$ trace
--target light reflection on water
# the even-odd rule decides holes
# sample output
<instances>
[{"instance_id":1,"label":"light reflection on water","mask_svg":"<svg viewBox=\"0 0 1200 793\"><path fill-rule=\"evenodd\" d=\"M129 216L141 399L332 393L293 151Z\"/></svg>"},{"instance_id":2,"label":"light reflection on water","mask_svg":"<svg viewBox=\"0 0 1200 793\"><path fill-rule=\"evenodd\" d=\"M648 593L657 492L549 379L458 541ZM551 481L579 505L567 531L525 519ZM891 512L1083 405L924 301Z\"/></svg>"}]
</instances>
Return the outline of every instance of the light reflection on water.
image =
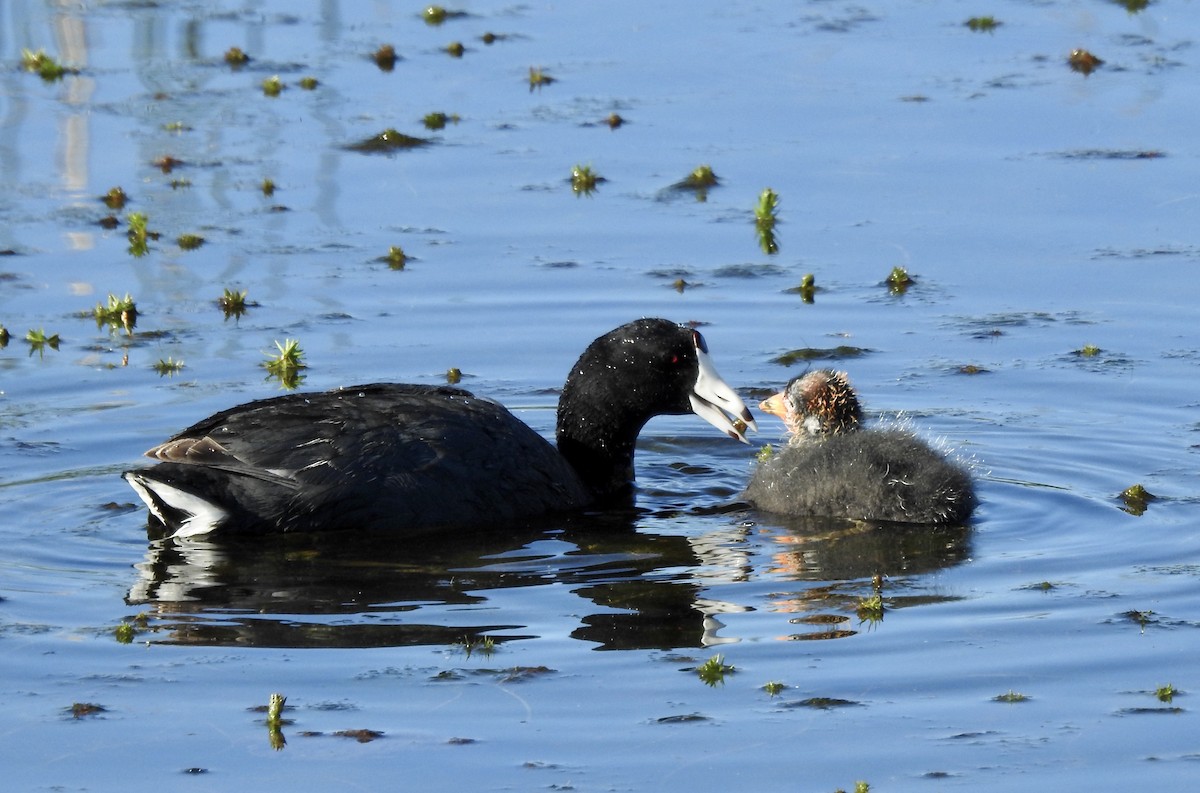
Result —
<instances>
[{"instance_id":1,"label":"light reflection on water","mask_svg":"<svg viewBox=\"0 0 1200 793\"><path fill-rule=\"evenodd\" d=\"M1194 335L1195 88L1189 5L1003 4L994 35L967 32L960 7L808 3L774 12L744 4L504 6L472 2L468 17L431 28L402 3L69 5L6 4L0 58L0 321L13 335L0 357L0 612L3 724L13 787L160 788L198 766L197 784L375 787L400 756L413 787L711 788L834 790L865 778L879 789L1175 786L1194 755L1187 692L1200 686L1196 652L1197 346ZM983 501L972 527L897 531L825 521L778 521L737 504L753 454L686 417L651 421L639 450L636 512L583 517L497 538L458 536L402 548L379 537L273 539L254 544L150 541L118 473L169 433L224 406L277 392L258 364L277 338L299 337L310 361L306 389L392 379L437 383L458 366L467 387L501 400L544 434L566 369L593 336L640 314L701 321L722 374L748 397L767 393L801 368L770 363L790 349L857 346L870 352L844 361L874 417L904 412L919 431L973 460ZM138 260L96 197L121 184L162 237ZM750 208L765 186L781 194L780 255L768 258L756 248ZM89 310L109 293L134 293L142 316L133 337L96 328ZM364 156L345 147L390 127L436 138L435 146L391 156ZM289 696L288 745L277 756L253 707L278 690ZM17 69L21 49L43 49L84 72L50 84ZM663 192L703 162L721 178L702 200ZM589 164L608 179L592 197L575 199L566 181L574 164ZM245 289L260 306L230 322L213 305L223 288ZM1137 481L1159 496L1141 517L1123 511L1117 493ZM1085 79L1062 63L1073 46L1093 48L1107 64ZM720 651L737 670L711 689L693 668ZM62 348L32 355L22 336L35 327L63 334ZM405 58L386 75L366 55L391 40ZM918 279L901 298L880 283L899 264ZM370 746L329 737L352 727L384 731ZM419 122L431 110L462 115L435 135ZM881 574L882 621L859 614ZM820 288L811 304L788 292L810 271ZM559 82L529 92L528 67L545 66ZM393 244L413 256L402 272L378 261ZM236 72L220 56L234 44L256 59ZM77 721L62 709L89 700L109 710ZM186 366L170 379L150 367L169 355ZM290 86L273 100L259 86L274 73ZM173 243L184 232L206 237L194 253ZM1184 692L1169 704L1152 694L1168 681ZM121 621L136 627L131 646L112 638ZM460 61L440 50L456 37L469 47ZM152 164L166 154L186 163L168 174ZM1026 704L992 702L1010 689L1030 695ZM778 442L781 429L764 420L758 441ZM614 131L598 122L615 110L630 122ZM293 84L306 73L321 80L311 93Z\"/></svg>"}]
</instances>

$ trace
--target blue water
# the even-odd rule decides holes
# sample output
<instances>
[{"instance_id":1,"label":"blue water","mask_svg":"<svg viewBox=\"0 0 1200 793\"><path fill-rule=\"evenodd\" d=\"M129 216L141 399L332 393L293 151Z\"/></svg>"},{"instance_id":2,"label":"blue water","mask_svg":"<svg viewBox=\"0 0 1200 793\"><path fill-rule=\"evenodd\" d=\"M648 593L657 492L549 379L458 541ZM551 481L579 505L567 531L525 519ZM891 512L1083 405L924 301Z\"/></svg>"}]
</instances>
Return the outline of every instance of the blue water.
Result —
<instances>
[{"instance_id":1,"label":"blue water","mask_svg":"<svg viewBox=\"0 0 1200 793\"><path fill-rule=\"evenodd\" d=\"M376 789L394 783L425 790L838 790L864 779L876 790L1152 789L1185 785L1200 754L1192 693L1200 689L1199 346L1197 342L1197 8L1164 0L1138 12L1100 0L966 5L806 2L782 9L750 3L463 4L468 16L430 27L417 3L5 3L0 18L0 323L12 333L0 364L0 720L6 782L13 790ZM753 402L801 369L771 362L792 349L855 346L868 352L843 361L873 417L903 419L974 466L983 503L969 528L888 533L824 521L785 524L737 504L755 454L688 416L652 420L639 446L637 510L491 539L463 535L401 548L372 537L304 538L247 545L153 542L119 474L170 433L224 406L280 392L260 365L277 340L297 338L306 354L305 390L381 380L438 383L456 366L466 387L500 400L549 435L559 386L583 346L607 329L646 314L700 322L722 375ZM137 259L98 197L118 184L160 237ZM89 312L110 294L132 294L141 313L133 336L97 327ZM758 249L751 212L764 187L780 194L779 255ZM414 151L369 156L346 147L390 127L434 142ZM81 72L49 83L20 69L21 49L43 50ZM274 748L260 707L274 691L288 696L283 749ZM703 163L722 180L702 201L668 188ZM256 306L235 322L215 306L223 288L246 290ZM568 175L580 163L607 178L593 196L575 197ZM881 574L885 617L872 624L856 612ZM1088 77L1067 68L1067 53L1082 46L1106 62ZM1160 497L1136 516L1117 494L1136 482ZM717 654L735 669L710 688L694 669ZM26 330L61 334L59 350L31 351ZM904 296L882 285L895 265L917 278ZM387 74L368 55L387 42L403 57ZM435 110L461 116L441 131L425 131L420 118ZM789 291L808 272L820 288L811 305ZM401 272L378 260L395 244L413 257ZM779 441L783 427L764 416L755 443ZM962 24L977 12L1003 22L992 34ZM255 60L235 71L221 57L236 44ZM543 67L557 82L530 91L529 68ZM266 98L261 81L278 73L288 89ZM168 378L151 367L169 356L185 367ZM362 728L383 734L367 743L333 733ZM96 703L105 711L74 719L72 703ZM207 240L196 252L174 244L186 232ZM166 154L185 163L167 175L152 163ZM460 60L440 50L455 39L468 47ZM115 640L120 623L135 626L132 644Z\"/></svg>"}]
</instances>

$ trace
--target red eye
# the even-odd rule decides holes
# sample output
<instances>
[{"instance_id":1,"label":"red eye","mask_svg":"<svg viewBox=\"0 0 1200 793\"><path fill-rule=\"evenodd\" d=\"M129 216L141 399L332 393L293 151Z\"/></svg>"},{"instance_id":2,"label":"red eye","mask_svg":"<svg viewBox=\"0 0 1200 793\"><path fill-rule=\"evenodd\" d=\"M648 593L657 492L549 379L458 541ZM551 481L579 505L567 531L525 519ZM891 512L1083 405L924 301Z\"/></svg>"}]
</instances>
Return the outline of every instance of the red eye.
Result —
<instances>
[{"instance_id":1,"label":"red eye","mask_svg":"<svg viewBox=\"0 0 1200 793\"><path fill-rule=\"evenodd\" d=\"M678 363L679 359L678 355L672 355L672 357L670 363L673 365Z\"/></svg>"}]
</instances>

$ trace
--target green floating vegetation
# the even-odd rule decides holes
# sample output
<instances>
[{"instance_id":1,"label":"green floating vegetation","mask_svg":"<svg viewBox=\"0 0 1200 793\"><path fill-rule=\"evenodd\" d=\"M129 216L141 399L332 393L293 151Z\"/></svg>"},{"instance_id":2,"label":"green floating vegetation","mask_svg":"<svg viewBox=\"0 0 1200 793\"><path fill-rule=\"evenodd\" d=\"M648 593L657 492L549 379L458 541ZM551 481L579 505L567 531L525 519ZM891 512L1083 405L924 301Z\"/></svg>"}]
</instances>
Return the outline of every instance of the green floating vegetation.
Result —
<instances>
[{"instance_id":1,"label":"green floating vegetation","mask_svg":"<svg viewBox=\"0 0 1200 793\"><path fill-rule=\"evenodd\" d=\"M116 210L122 209L128 201L128 196L120 186L117 186L112 188L101 197L101 199L109 209Z\"/></svg>"},{"instance_id":2,"label":"green floating vegetation","mask_svg":"<svg viewBox=\"0 0 1200 793\"><path fill-rule=\"evenodd\" d=\"M315 89L319 86L319 82L317 78L310 76L305 76L300 79L298 83L299 87L303 90L310 91Z\"/></svg>"},{"instance_id":3,"label":"green floating vegetation","mask_svg":"<svg viewBox=\"0 0 1200 793\"><path fill-rule=\"evenodd\" d=\"M381 71L390 72L394 69L396 62L400 59L393 45L389 44L384 44L371 54L371 58Z\"/></svg>"},{"instance_id":4,"label":"green floating vegetation","mask_svg":"<svg viewBox=\"0 0 1200 793\"><path fill-rule=\"evenodd\" d=\"M456 114L449 114L442 112L432 112L425 115L422 120L423 125L429 130L436 131L443 129L449 123L457 124L462 119Z\"/></svg>"},{"instance_id":5,"label":"green floating vegetation","mask_svg":"<svg viewBox=\"0 0 1200 793\"><path fill-rule=\"evenodd\" d=\"M775 453L774 449L770 443L763 445L756 454L756 461L759 463L763 463L770 459Z\"/></svg>"},{"instance_id":6,"label":"green floating vegetation","mask_svg":"<svg viewBox=\"0 0 1200 793\"><path fill-rule=\"evenodd\" d=\"M1155 689L1155 695L1158 700L1165 703L1171 703L1175 695L1180 692L1170 683Z\"/></svg>"},{"instance_id":7,"label":"green floating vegetation","mask_svg":"<svg viewBox=\"0 0 1200 793\"><path fill-rule=\"evenodd\" d=\"M774 697L779 695L787 687L782 682L772 681L763 685L762 688L769 696Z\"/></svg>"},{"instance_id":8,"label":"green floating vegetation","mask_svg":"<svg viewBox=\"0 0 1200 793\"><path fill-rule=\"evenodd\" d=\"M30 329L26 334L25 339L30 345L30 357L36 350L41 358L44 356L44 349L48 347L54 350L58 350L61 342L60 336L56 333L48 336L43 329Z\"/></svg>"},{"instance_id":9,"label":"green floating vegetation","mask_svg":"<svg viewBox=\"0 0 1200 793\"><path fill-rule=\"evenodd\" d=\"M1078 350L1072 351L1074 355L1081 357L1089 358L1098 356L1103 350L1096 345L1086 344Z\"/></svg>"},{"instance_id":10,"label":"green floating vegetation","mask_svg":"<svg viewBox=\"0 0 1200 793\"><path fill-rule=\"evenodd\" d=\"M779 251L779 247L775 232L775 226L777 222L777 212L779 197L771 188L766 188L761 193L754 210L756 231L760 247L767 255L776 255Z\"/></svg>"},{"instance_id":11,"label":"green floating vegetation","mask_svg":"<svg viewBox=\"0 0 1200 793\"><path fill-rule=\"evenodd\" d=\"M1134 484L1120 493L1124 511L1136 516L1142 515L1148 507L1150 502L1157 499L1157 496L1147 490L1140 484Z\"/></svg>"},{"instance_id":12,"label":"green floating vegetation","mask_svg":"<svg viewBox=\"0 0 1200 793\"><path fill-rule=\"evenodd\" d=\"M964 24L971 30L978 32L993 32L1001 23L992 16L977 16L969 18Z\"/></svg>"},{"instance_id":13,"label":"green floating vegetation","mask_svg":"<svg viewBox=\"0 0 1200 793\"><path fill-rule=\"evenodd\" d=\"M907 272L906 268L899 266L893 267L885 281L885 283L892 294L901 295L905 294L909 287L915 283L915 279Z\"/></svg>"},{"instance_id":14,"label":"green floating vegetation","mask_svg":"<svg viewBox=\"0 0 1200 793\"><path fill-rule=\"evenodd\" d=\"M468 659L476 652L485 657L489 657L495 652L496 646L494 639L490 636L484 636L465 636L460 640L453 643L453 646L457 648L463 652Z\"/></svg>"},{"instance_id":15,"label":"green floating vegetation","mask_svg":"<svg viewBox=\"0 0 1200 793\"><path fill-rule=\"evenodd\" d=\"M875 574L872 578L872 594L868 597L859 599L856 611L861 623L875 624L882 621L884 616L884 604L882 599L883 579L882 574Z\"/></svg>"},{"instance_id":16,"label":"green floating vegetation","mask_svg":"<svg viewBox=\"0 0 1200 793\"><path fill-rule=\"evenodd\" d=\"M717 654L702 664L696 667L695 671L700 680L710 687L725 684L725 676L736 671L735 667L725 664L723 655Z\"/></svg>"},{"instance_id":17,"label":"green floating vegetation","mask_svg":"<svg viewBox=\"0 0 1200 793\"><path fill-rule=\"evenodd\" d=\"M128 230L127 235L130 244L128 250L130 254L137 258L145 255L149 250L149 240L157 238L157 234L149 231L147 227L148 219L144 213L130 213L127 217Z\"/></svg>"},{"instance_id":18,"label":"green floating vegetation","mask_svg":"<svg viewBox=\"0 0 1200 793\"><path fill-rule=\"evenodd\" d=\"M708 190L719 185L719 181L711 166L705 164L697 167L684 178L670 186L670 190L681 191L690 191L695 194L697 201L703 202L707 200Z\"/></svg>"},{"instance_id":19,"label":"green floating vegetation","mask_svg":"<svg viewBox=\"0 0 1200 793\"><path fill-rule=\"evenodd\" d=\"M300 372L308 367L303 361L303 352L299 345L298 340L286 339L284 343L274 342L278 350L276 355L268 355L268 359L262 364L268 373L268 378L277 379L285 389L294 389L303 379Z\"/></svg>"},{"instance_id":20,"label":"green floating vegetation","mask_svg":"<svg viewBox=\"0 0 1200 793\"><path fill-rule=\"evenodd\" d=\"M270 197L275 193L276 185L272 179L268 178L264 178L260 184L260 191L266 196Z\"/></svg>"},{"instance_id":21,"label":"green floating vegetation","mask_svg":"<svg viewBox=\"0 0 1200 793\"><path fill-rule=\"evenodd\" d=\"M172 376L176 374L184 368L184 364L183 360L175 361L172 356L165 359L161 359L154 364L152 368L161 376Z\"/></svg>"},{"instance_id":22,"label":"green floating vegetation","mask_svg":"<svg viewBox=\"0 0 1200 793\"><path fill-rule=\"evenodd\" d=\"M591 195L597 188L598 184L606 180L595 172L590 166L576 164L572 170L570 179L572 190L577 196L584 195Z\"/></svg>"},{"instance_id":23,"label":"green floating vegetation","mask_svg":"<svg viewBox=\"0 0 1200 793\"><path fill-rule=\"evenodd\" d=\"M991 701L1005 703L1019 703L1029 701L1030 697L1024 694L1010 689L1008 692L993 697Z\"/></svg>"},{"instance_id":24,"label":"green floating vegetation","mask_svg":"<svg viewBox=\"0 0 1200 793\"><path fill-rule=\"evenodd\" d=\"M389 153L426 146L433 142L428 139L411 136L399 132L392 127L374 136L346 146L347 150L363 153Z\"/></svg>"},{"instance_id":25,"label":"green floating vegetation","mask_svg":"<svg viewBox=\"0 0 1200 793\"><path fill-rule=\"evenodd\" d=\"M106 325L114 332L118 329L122 328L131 336L139 314L134 300L127 292L122 299L111 293L107 297L107 303L97 303L92 312L98 328Z\"/></svg>"},{"instance_id":26,"label":"green floating vegetation","mask_svg":"<svg viewBox=\"0 0 1200 793\"><path fill-rule=\"evenodd\" d=\"M280 693L272 693L269 697L268 704L266 708L266 717L265 722L268 729L268 736L271 747L277 751L282 750L286 744L281 728L288 722L282 717L286 704L286 697Z\"/></svg>"},{"instance_id":27,"label":"green floating vegetation","mask_svg":"<svg viewBox=\"0 0 1200 793\"><path fill-rule=\"evenodd\" d=\"M989 373L990 370L974 364L967 364L959 367L958 366L957 373L967 375L976 375Z\"/></svg>"},{"instance_id":28,"label":"green floating vegetation","mask_svg":"<svg viewBox=\"0 0 1200 793\"><path fill-rule=\"evenodd\" d=\"M444 48L444 51L454 58L461 58L466 51L465 46L459 41L453 41Z\"/></svg>"},{"instance_id":29,"label":"green floating vegetation","mask_svg":"<svg viewBox=\"0 0 1200 793\"><path fill-rule=\"evenodd\" d=\"M281 94L285 87L284 83L278 75L270 76L262 81L262 90L264 94L269 97L277 97Z\"/></svg>"},{"instance_id":30,"label":"green floating vegetation","mask_svg":"<svg viewBox=\"0 0 1200 793\"><path fill-rule=\"evenodd\" d=\"M770 362L782 366L791 366L799 362L804 362L816 360L840 360L860 357L871 352L871 349L845 345L840 345L834 348L801 348L789 351L773 358Z\"/></svg>"},{"instance_id":31,"label":"green floating vegetation","mask_svg":"<svg viewBox=\"0 0 1200 793\"><path fill-rule=\"evenodd\" d=\"M787 293L799 295L804 303L813 303L817 289L815 282L815 277L813 273L808 273L802 276L800 284L784 291Z\"/></svg>"},{"instance_id":32,"label":"green floating vegetation","mask_svg":"<svg viewBox=\"0 0 1200 793\"><path fill-rule=\"evenodd\" d=\"M859 780L855 782L854 789L854 793L869 793L870 786L868 782ZM845 793L843 789L839 789L834 793Z\"/></svg>"},{"instance_id":33,"label":"green floating vegetation","mask_svg":"<svg viewBox=\"0 0 1200 793\"><path fill-rule=\"evenodd\" d=\"M136 630L134 624L127 622L123 622L114 629L114 637L118 643L125 644L131 644L136 634Z\"/></svg>"},{"instance_id":34,"label":"green floating vegetation","mask_svg":"<svg viewBox=\"0 0 1200 793\"><path fill-rule=\"evenodd\" d=\"M224 313L224 318L227 320L231 317L238 319L245 314L248 308L247 297L248 293L245 291L235 291L228 288L225 288L221 297L217 298L217 304Z\"/></svg>"},{"instance_id":35,"label":"green floating vegetation","mask_svg":"<svg viewBox=\"0 0 1200 793\"><path fill-rule=\"evenodd\" d=\"M195 250L202 246L206 241L203 237L193 234L182 234L177 239L177 245L183 250Z\"/></svg>"},{"instance_id":36,"label":"green floating vegetation","mask_svg":"<svg viewBox=\"0 0 1200 793\"><path fill-rule=\"evenodd\" d=\"M1082 74L1088 76L1105 62L1085 49L1075 49L1070 52L1067 60L1068 64L1072 70Z\"/></svg>"},{"instance_id":37,"label":"green floating vegetation","mask_svg":"<svg viewBox=\"0 0 1200 793\"><path fill-rule=\"evenodd\" d=\"M178 178L173 180L169 183L172 189L187 188L192 186L192 181L186 178Z\"/></svg>"},{"instance_id":38,"label":"green floating vegetation","mask_svg":"<svg viewBox=\"0 0 1200 793\"><path fill-rule=\"evenodd\" d=\"M7 347L11 337L10 332L0 323L0 349Z\"/></svg>"},{"instance_id":39,"label":"green floating vegetation","mask_svg":"<svg viewBox=\"0 0 1200 793\"><path fill-rule=\"evenodd\" d=\"M459 10L451 10L439 5L431 5L426 7L422 13L422 17L426 23L431 26L437 26L442 24L448 20L455 19L464 18L468 16L467 12Z\"/></svg>"},{"instance_id":40,"label":"green floating vegetation","mask_svg":"<svg viewBox=\"0 0 1200 793\"><path fill-rule=\"evenodd\" d=\"M535 89L539 89L557 81L543 69L539 67L530 67L528 79L531 93Z\"/></svg>"},{"instance_id":41,"label":"green floating vegetation","mask_svg":"<svg viewBox=\"0 0 1200 793\"><path fill-rule=\"evenodd\" d=\"M79 69L64 66L40 49L33 51L26 49L22 49L22 68L26 71L37 74L45 81L50 82L59 80L69 74L79 74Z\"/></svg>"},{"instance_id":42,"label":"green floating vegetation","mask_svg":"<svg viewBox=\"0 0 1200 793\"><path fill-rule=\"evenodd\" d=\"M445 377L447 384L454 385L460 383L462 376L462 371L457 367L452 367L447 370Z\"/></svg>"},{"instance_id":43,"label":"green floating vegetation","mask_svg":"<svg viewBox=\"0 0 1200 793\"><path fill-rule=\"evenodd\" d=\"M603 121L609 128L614 130L620 127L626 123L625 119L617 113L613 112Z\"/></svg>"},{"instance_id":44,"label":"green floating vegetation","mask_svg":"<svg viewBox=\"0 0 1200 793\"><path fill-rule=\"evenodd\" d=\"M79 703L77 702L68 707L66 710L73 718L78 719L103 713L107 711L106 707L93 703Z\"/></svg>"},{"instance_id":45,"label":"green floating vegetation","mask_svg":"<svg viewBox=\"0 0 1200 793\"><path fill-rule=\"evenodd\" d=\"M249 63L251 59L243 50L236 46L232 46L225 52L223 57L225 62L229 65L235 68L239 68Z\"/></svg>"},{"instance_id":46,"label":"green floating vegetation","mask_svg":"<svg viewBox=\"0 0 1200 793\"><path fill-rule=\"evenodd\" d=\"M165 174L171 173L176 168L185 164L185 162L170 155L165 155L158 158L151 163Z\"/></svg>"},{"instance_id":47,"label":"green floating vegetation","mask_svg":"<svg viewBox=\"0 0 1200 793\"><path fill-rule=\"evenodd\" d=\"M388 252L383 260L387 262L390 268L394 270L403 270L409 258L401 246L390 246Z\"/></svg>"}]
</instances>

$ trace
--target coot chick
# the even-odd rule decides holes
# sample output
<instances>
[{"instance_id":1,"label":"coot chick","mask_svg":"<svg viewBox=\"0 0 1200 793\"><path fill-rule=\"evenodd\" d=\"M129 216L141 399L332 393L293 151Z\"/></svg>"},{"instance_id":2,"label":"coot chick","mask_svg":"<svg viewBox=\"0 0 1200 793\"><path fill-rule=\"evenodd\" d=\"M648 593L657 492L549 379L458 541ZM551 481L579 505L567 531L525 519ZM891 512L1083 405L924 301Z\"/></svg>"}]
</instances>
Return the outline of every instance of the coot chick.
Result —
<instances>
[{"instance_id":1,"label":"coot chick","mask_svg":"<svg viewBox=\"0 0 1200 793\"><path fill-rule=\"evenodd\" d=\"M760 463L743 497L762 510L788 515L840 517L860 520L930 524L958 524L967 521L977 504L970 475L964 467L949 460L912 433L898 428L861 429L862 415L860 403L845 373L818 369L791 380L783 391L762 402L760 409L781 416L791 435L786 446Z\"/></svg>"},{"instance_id":2,"label":"coot chick","mask_svg":"<svg viewBox=\"0 0 1200 793\"><path fill-rule=\"evenodd\" d=\"M404 536L444 527L500 528L552 513L577 510L631 497L635 438L653 415L695 413L735 439L747 442L743 431L755 423L744 403L716 372L700 332L660 319L643 319L626 324L592 342L570 372L558 403L557 449L496 402L453 387L403 384L369 384L313 394L291 394L248 403L214 414L145 453L161 463L123 474L157 521L173 536L384 527Z\"/></svg>"}]
</instances>

